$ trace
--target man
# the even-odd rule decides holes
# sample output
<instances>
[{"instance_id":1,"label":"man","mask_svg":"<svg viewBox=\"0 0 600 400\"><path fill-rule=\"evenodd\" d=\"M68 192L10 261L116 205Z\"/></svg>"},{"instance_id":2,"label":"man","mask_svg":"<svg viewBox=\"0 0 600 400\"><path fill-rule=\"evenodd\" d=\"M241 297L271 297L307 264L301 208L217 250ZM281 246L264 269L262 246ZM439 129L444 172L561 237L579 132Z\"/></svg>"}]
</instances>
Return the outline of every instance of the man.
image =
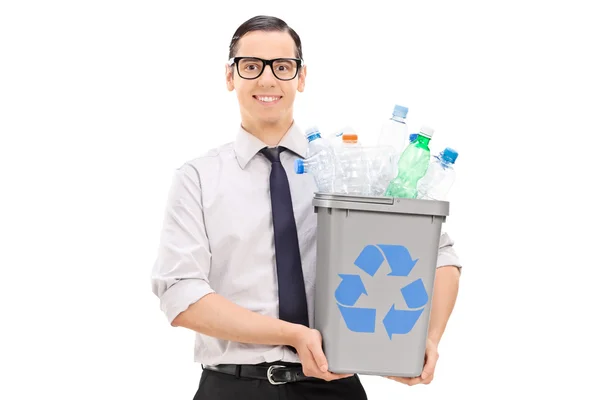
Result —
<instances>
[{"instance_id":1,"label":"man","mask_svg":"<svg viewBox=\"0 0 600 400\"><path fill-rule=\"evenodd\" d=\"M170 190L158 256L152 273L152 290L160 299L161 307L172 326L188 328L196 332L195 360L203 365L203 372L195 399L367 399L358 375L353 374L340 375L329 372L319 332L311 328L313 319L316 252L316 217L313 212L312 199L315 187L311 176L293 174L293 161L306 155L307 141L293 117L295 93L304 91L306 75L300 38L283 20L261 16L248 20L238 28L232 39L226 73L227 89L236 92L241 112L241 125L235 140L184 164L177 170ZM451 238L444 234L440 242L439 267L436 282L426 356L427 363L422 376L410 379L391 378L407 384L431 382L437 356L437 346L454 304L460 267L453 251ZM270 368L273 364L287 368Z\"/></svg>"}]
</instances>

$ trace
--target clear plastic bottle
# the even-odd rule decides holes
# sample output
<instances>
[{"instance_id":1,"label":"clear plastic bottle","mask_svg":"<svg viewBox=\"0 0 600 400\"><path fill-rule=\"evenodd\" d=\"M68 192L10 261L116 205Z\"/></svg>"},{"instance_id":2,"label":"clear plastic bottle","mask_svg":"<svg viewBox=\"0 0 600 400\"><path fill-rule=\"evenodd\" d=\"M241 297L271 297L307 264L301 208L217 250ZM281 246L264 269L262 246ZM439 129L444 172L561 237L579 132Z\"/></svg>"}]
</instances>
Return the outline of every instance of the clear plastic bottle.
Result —
<instances>
[{"instance_id":1,"label":"clear plastic bottle","mask_svg":"<svg viewBox=\"0 0 600 400\"><path fill-rule=\"evenodd\" d=\"M358 134L343 134L341 145L334 147L339 165L339 173L336 177L336 182L335 186L336 192L351 195L360 195L367 196L370 192L370 178L368 161L358 140Z\"/></svg>"},{"instance_id":2,"label":"clear plastic bottle","mask_svg":"<svg viewBox=\"0 0 600 400\"><path fill-rule=\"evenodd\" d=\"M430 161L430 150L428 146L434 132L431 128L424 126L421 129L415 141L409 144L400 157L398 164L398 174L389 184L385 194L386 196L400 198L416 198L418 193L417 188L418 181L426 174Z\"/></svg>"},{"instance_id":3,"label":"clear plastic bottle","mask_svg":"<svg viewBox=\"0 0 600 400\"><path fill-rule=\"evenodd\" d=\"M408 108L399 105L395 105L391 118L388 119L383 123L377 144L381 146L392 146L398 155L402 153L406 146L406 142L408 138L408 131L406 123L406 117L408 112Z\"/></svg>"},{"instance_id":4,"label":"clear plastic bottle","mask_svg":"<svg viewBox=\"0 0 600 400\"><path fill-rule=\"evenodd\" d=\"M447 198L450 190L454 183L456 177L456 173L454 167L458 154L454 149L447 147L438 155L434 157L424 177L417 184L418 194L417 198L430 200L445 201Z\"/></svg>"},{"instance_id":5,"label":"clear plastic bottle","mask_svg":"<svg viewBox=\"0 0 600 400\"><path fill-rule=\"evenodd\" d=\"M363 155L368 159L369 182L370 182L368 196L383 196L390 181L396 176L397 164L397 155L394 148L391 146L371 146L369 147L363 147Z\"/></svg>"},{"instance_id":6,"label":"clear plastic bottle","mask_svg":"<svg viewBox=\"0 0 600 400\"><path fill-rule=\"evenodd\" d=\"M307 155L305 160L300 159L296 161L295 167L298 174L302 173L309 172L314 176L315 182L319 191L326 193L331 193L335 191L335 186L337 167L337 162L334 150L329 142L322 137L318 127L314 126L306 130L305 135L308 141Z\"/></svg>"},{"instance_id":7,"label":"clear plastic bottle","mask_svg":"<svg viewBox=\"0 0 600 400\"><path fill-rule=\"evenodd\" d=\"M323 138L317 126L312 126L305 131L305 135L307 139L308 143L308 148L306 157L308 158L314 155L323 150L327 151L332 152L331 145L327 140Z\"/></svg>"},{"instance_id":8,"label":"clear plastic bottle","mask_svg":"<svg viewBox=\"0 0 600 400\"><path fill-rule=\"evenodd\" d=\"M333 163L333 161L326 152L321 152L305 159L295 159L295 170L296 174L310 173L314 179L319 193L333 193L335 190L335 169Z\"/></svg>"}]
</instances>

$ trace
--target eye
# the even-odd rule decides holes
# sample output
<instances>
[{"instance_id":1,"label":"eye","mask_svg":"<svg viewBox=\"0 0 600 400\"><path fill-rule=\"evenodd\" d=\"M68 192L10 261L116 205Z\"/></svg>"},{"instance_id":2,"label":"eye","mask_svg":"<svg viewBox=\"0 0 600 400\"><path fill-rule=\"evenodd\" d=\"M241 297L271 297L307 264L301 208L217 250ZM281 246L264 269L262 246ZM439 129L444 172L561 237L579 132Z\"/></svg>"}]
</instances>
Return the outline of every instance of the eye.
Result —
<instances>
[{"instance_id":1,"label":"eye","mask_svg":"<svg viewBox=\"0 0 600 400\"><path fill-rule=\"evenodd\" d=\"M293 69L293 65L292 62L288 61L279 61L274 64L274 65L277 70L281 72L287 72L292 70Z\"/></svg>"},{"instance_id":2,"label":"eye","mask_svg":"<svg viewBox=\"0 0 600 400\"><path fill-rule=\"evenodd\" d=\"M257 60L249 58L248 59L244 59L240 60L239 65L240 69L247 72L255 72L259 71L262 67L262 63L258 60Z\"/></svg>"}]
</instances>

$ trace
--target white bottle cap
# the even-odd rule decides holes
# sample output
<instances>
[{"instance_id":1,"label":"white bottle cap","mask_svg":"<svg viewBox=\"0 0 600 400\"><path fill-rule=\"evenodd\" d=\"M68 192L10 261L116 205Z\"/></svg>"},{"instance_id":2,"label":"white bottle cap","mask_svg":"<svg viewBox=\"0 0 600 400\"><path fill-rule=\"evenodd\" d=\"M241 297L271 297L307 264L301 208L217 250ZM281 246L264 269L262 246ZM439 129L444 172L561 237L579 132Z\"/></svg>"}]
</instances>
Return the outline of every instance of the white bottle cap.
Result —
<instances>
[{"instance_id":1,"label":"white bottle cap","mask_svg":"<svg viewBox=\"0 0 600 400\"><path fill-rule=\"evenodd\" d=\"M420 130L420 134L429 138L431 138L433 135L434 131L435 130L427 126L422 126Z\"/></svg>"}]
</instances>

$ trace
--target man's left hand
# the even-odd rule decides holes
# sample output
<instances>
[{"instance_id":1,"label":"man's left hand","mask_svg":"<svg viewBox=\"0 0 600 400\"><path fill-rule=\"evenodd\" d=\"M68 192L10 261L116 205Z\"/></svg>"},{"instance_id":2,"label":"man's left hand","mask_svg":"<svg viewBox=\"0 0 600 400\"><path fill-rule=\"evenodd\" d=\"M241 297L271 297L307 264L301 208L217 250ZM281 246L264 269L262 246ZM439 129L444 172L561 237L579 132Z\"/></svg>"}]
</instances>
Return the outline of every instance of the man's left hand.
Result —
<instances>
[{"instance_id":1,"label":"man's left hand","mask_svg":"<svg viewBox=\"0 0 600 400\"><path fill-rule=\"evenodd\" d=\"M422 372L420 376L412 378L398 377L388 376L389 379L411 386L418 384L423 384L427 385L433 380L435 368L438 358L439 357L437 344L428 338L426 343L425 358L425 364Z\"/></svg>"}]
</instances>

